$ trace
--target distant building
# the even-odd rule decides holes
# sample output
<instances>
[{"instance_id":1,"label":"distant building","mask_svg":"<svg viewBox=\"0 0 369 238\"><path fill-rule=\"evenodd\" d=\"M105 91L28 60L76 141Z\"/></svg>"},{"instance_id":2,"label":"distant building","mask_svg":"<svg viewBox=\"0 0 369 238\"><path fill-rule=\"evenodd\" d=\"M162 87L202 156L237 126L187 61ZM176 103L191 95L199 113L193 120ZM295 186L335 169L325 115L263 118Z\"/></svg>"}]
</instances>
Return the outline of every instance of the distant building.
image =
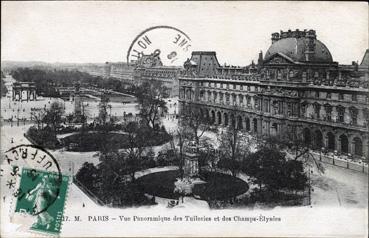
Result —
<instances>
[{"instance_id":1,"label":"distant building","mask_svg":"<svg viewBox=\"0 0 369 238\"><path fill-rule=\"evenodd\" d=\"M119 79L123 81L130 82L132 82L133 78L134 67L122 62L106 62L104 68L103 78L114 78Z\"/></svg>"},{"instance_id":2,"label":"distant building","mask_svg":"<svg viewBox=\"0 0 369 238\"><path fill-rule=\"evenodd\" d=\"M169 97L173 97L178 96L179 89L178 77L183 67L175 67L163 66L159 56L160 52L154 52L153 54L147 55L143 55L137 60L133 78L136 84L140 84L144 82L151 81L158 81L162 82L164 86L168 89L167 94Z\"/></svg>"},{"instance_id":3,"label":"distant building","mask_svg":"<svg viewBox=\"0 0 369 238\"><path fill-rule=\"evenodd\" d=\"M123 62L105 62L104 64L100 63L91 63L78 65L73 69L88 73L89 74L94 76L98 76L106 79L108 78L112 78L117 79L124 82L128 84L132 84L133 82L133 77L134 67Z\"/></svg>"},{"instance_id":4,"label":"distant building","mask_svg":"<svg viewBox=\"0 0 369 238\"><path fill-rule=\"evenodd\" d=\"M185 62L183 74L179 78L179 94L180 112L187 107L199 106L205 117L209 117L214 124L225 126L232 124L260 136L281 136L292 133L298 135L308 144L317 149L324 148L344 154L351 154L357 157L368 158L369 152L368 123L369 118L368 81L369 66L367 50L360 65L354 62L350 65L340 65L334 61L327 47L318 39L315 30L294 31L290 30L272 34L272 43L264 57L260 53L257 65L253 63L246 67L220 66L214 52L193 52L192 57Z\"/></svg>"}]
</instances>

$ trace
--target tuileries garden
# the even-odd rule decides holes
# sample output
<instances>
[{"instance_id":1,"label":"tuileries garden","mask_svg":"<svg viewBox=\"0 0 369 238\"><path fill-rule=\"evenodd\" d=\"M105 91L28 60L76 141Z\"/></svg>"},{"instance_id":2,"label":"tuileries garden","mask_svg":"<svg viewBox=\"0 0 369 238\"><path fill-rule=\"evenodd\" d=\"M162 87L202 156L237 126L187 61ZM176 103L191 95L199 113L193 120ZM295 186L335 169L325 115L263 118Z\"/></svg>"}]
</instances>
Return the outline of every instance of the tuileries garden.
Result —
<instances>
[{"instance_id":1,"label":"tuileries garden","mask_svg":"<svg viewBox=\"0 0 369 238\"><path fill-rule=\"evenodd\" d=\"M32 112L34 125L29 128L25 136L33 143L49 149L81 153L93 152L99 163L85 162L74 177L74 183L86 194L97 203L103 206L118 207L147 206L155 206L158 199L166 199L169 207L181 206L186 197L207 202L210 208L218 209L236 207L309 205L310 199L309 172L304 165L311 162L308 155L297 156L298 152L290 153L298 145L288 145L278 138L259 138L237 127L232 123L227 127L213 127L209 118L203 115L197 107L184 108L180 115L168 113L168 109L164 86L159 83L145 83L135 89L136 114L125 114L120 118L111 114L111 94L108 90L100 94L98 100L98 111L95 116L88 115L87 105L80 91L80 86L76 85L73 94L74 109L72 113L66 113L62 102L53 102L47 107ZM173 124L168 131L162 118L170 118Z\"/></svg>"}]
</instances>

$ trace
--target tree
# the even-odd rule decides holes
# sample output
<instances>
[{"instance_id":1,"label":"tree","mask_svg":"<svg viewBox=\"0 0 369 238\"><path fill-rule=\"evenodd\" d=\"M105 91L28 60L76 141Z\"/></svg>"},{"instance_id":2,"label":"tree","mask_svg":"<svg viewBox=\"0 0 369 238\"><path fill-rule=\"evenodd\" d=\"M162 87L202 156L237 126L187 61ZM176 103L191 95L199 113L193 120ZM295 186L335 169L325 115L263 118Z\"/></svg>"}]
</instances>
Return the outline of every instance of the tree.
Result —
<instances>
[{"instance_id":1,"label":"tree","mask_svg":"<svg viewBox=\"0 0 369 238\"><path fill-rule=\"evenodd\" d=\"M206 131L208 131L210 127L210 123L209 118L202 113L199 107L194 106L192 107L186 107L186 108L180 121L181 126L189 128L188 129L189 135L195 142L197 149L198 150L199 150L200 144L200 140Z\"/></svg>"},{"instance_id":2,"label":"tree","mask_svg":"<svg viewBox=\"0 0 369 238\"><path fill-rule=\"evenodd\" d=\"M31 109L31 120L33 120L37 125L37 129L40 130L44 129L45 115L46 117L47 111L44 109L39 109L33 108L35 109Z\"/></svg>"},{"instance_id":3,"label":"tree","mask_svg":"<svg viewBox=\"0 0 369 238\"><path fill-rule=\"evenodd\" d=\"M98 120L100 124L104 127L105 127L108 121L108 109L110 105L109 104L109 98L108 96L104 94L101 98L101 100L99 104L99 111Z\"/></svg>"},{"instance_id":4,"label":"tree","mask_svg":"<svg viewBox=\"0 0 369 238\"><path fill-rule=\"evenodd\" d=\"M50 127L51 127L55 136L56 136L57 132L57 130L62 122L62 117L64 113L64 108L61 102L52 102L49 109L46 110L46 114L44 118L44 122Z\"/></svg>"},{"instance_id":5,"label":"tree","mask_svg":"<svg viewBox=\"0 0 369 238\"><path fill-rule=\"evenodd\" d=\"M209 166L211 172L215 172L217 164L219 159L219 155L218 151L216 151L213 144L211 144L209 140L203 140L201 144L201 148L199 152L199 168L201 168L201 166Z\"/></svg>"},{"instance_id":6,"label":"tree","mask_svg":"<svg viewBox=\"0 0 369 238\"><path fill-rule=\"evenodd\" d=\"M99 175L99 171L98 170L94 165L94 164L87 162L85 162L82 166L78 172L76 176L77 180L78 180L82 183L88 188L92 188L93 187L95 183L94 182Z\"/></svg>"},{"instance_id":7,"label":"tree","mask_svg":"<svg viewBox=\"0 0 369 238\"><path fill-rule=\"evenodd\" d=\"M149 82L145 82L140 85L136 90L136 95L138 102L138 108L140 112L140 116L146 125L152 129L155 129L157 124L159 123L160 113L167 113L167 107L164 98L167 96L166 91L167 91L166 87L162 85L161 81L151 81Z\"/></svg>"},{"instance_id":8,"label":"tree","mask_svg":"<svg viewBox=\"0 0 369 238\"><path fill-rule=\"evenodd\" d=\"M102 181L104 188L100 188L103 189L107 189L121 179L123 174L125 174L125 170L124 170L126 162L125 157L125 155L116 151L111 151L113 152L100 153L100 155L99 159L101 162L98 166L98 167L101 172Z\"/></svg>"},{"instance_id":9,"label":"tree","mask_svg":"<svg viewBox=\"0 0 369 238\"><path fill-rule=\"evenodd\" d=\"M265 145L269 147L269 148L273 148L287 151L289 156L296 161L301 161L302 163L307 165L314 164L320 173L324 173L324 168L322 164L318 161L317 161L312 153L312 147L311 143L305 140L302 132L299 132L296 128L292 127L286 131L283 135L279 136L271 136L265 139Z\"/></svg>"},{"instance_id":10,"label":"tree","mask_svg":"<svg viewBox=\"0 0 369 238\"><path fill-rule=\"evenodd\" d=\"M275 148L273 148L266 146L262 146L256 153L252 153L243 160L242 166L242 170L247 174L253 178L254 183L258 184L261 191L263 184L267 190L274 192L280 189L302 189L306 187L307 178L304 172L303 165L301 161L291 160L287 160L286 154Z\"/></svg>"},{"instance_id":11,"label":"tree","mask_svg":"<svg viewBox=\"0 0 369 238\"><path fill-rule=\"evenodd\" d=\"M4 77L5 79L5 77L2 71L1 72L1 96L5 96L7 94L8 90L6 86L5 87L5 83L3 79Z\"/></svg>"},{"instance_id":12,"label":"tree","mask_svg":"<svg viewBox=\"0 0 369 238\"><path fill-rule=\"evenodd\" d=\"M221 158L218 163L218 167L230 170L233 176L237 176L236 175L240 168L240 162L243 158L249 154L250 150L250 146L252 141L251 137L244 133L237 127L231 122L231 125L224 130L226 131L221 132L220 139L220 144L219 149Z\"/></svg>"},{"instance_id":13,"label":"tree","mask_svg":"<svg viewBox=\"0 0 369 238\"><path fill-rule=\"evenodd\" d=\"M127 173L131 175L132 180L134 180L135 172L141 169L142 155L145 148L145 144L146 136L149 130L145 125L141 125L136 122L129 122L126 126L125 130L128 136L128 143L127 148L123 150L123 153L125 162L124 166Z\"/></svg>"}]
</instances>

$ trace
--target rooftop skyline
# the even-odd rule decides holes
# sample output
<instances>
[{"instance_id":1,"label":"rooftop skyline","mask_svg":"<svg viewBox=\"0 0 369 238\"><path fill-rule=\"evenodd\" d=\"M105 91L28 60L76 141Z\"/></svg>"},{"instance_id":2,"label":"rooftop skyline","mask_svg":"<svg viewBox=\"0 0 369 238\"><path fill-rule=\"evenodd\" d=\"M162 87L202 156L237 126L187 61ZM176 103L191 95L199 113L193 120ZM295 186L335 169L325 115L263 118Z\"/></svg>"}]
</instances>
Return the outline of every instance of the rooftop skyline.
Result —
<instances>
[{"instance_id":1,"label":"rooftop skyline","mask_svg":"<svg viewBox=\"0 0 369 238\"><path fill-rule=\"evenodd\" d=\"M263 2L2 2L1 60L88 63L126 61L126 53L131 43L138 34L147 28L158 25L167 25L175 27L186 33L192 39L192 46L186 57L190 57L191 51L216 51L220 64L245 65L257 59L260 49L264 54L271 44L271 33L275 32L299 29L316 29L317 38L325 44L333 56L333 60L343 64L350 64L352 60L360 62L368 46L368 5L363 2L350 3L346 2Z\"/></svg>"}]
</instances>

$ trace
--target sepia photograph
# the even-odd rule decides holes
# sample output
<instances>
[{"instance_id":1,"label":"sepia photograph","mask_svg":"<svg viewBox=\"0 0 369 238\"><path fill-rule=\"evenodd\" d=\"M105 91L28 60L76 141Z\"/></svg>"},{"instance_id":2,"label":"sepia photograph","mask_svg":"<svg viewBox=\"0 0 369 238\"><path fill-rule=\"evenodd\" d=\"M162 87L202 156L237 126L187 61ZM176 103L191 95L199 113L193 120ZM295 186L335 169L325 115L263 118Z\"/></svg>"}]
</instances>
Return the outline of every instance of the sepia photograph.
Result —
<instances>
[{"instance_id":1,"label":"sepia photograph","mask_svg":"<svg viewBox=\"0 0 369 238\"><path fill-rule=\"evenodd\" d=\"M288 237L368 237L369 91L368 6L367 2L288 1L1 1L1 50L0 173L1 237Z\"/></svg>"}]
</instances>

